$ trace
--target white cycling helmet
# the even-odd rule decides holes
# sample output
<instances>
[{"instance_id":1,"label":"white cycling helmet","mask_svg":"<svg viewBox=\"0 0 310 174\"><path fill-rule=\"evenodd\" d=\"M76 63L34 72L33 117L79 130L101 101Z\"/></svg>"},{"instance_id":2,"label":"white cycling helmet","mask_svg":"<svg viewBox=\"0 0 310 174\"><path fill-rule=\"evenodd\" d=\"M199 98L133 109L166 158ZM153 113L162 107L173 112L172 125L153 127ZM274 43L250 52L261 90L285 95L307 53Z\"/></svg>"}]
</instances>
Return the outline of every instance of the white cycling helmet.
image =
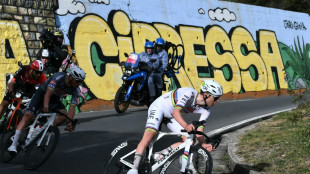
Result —
<instances>
[{"instance_id":1,"label":"white cycling helmet","mask_svg":"<svg viewBox=\"0 0 310 174\"><path fill-rule=\"evenodd\" d=\"M214 80L204 80L202 84L201 85L201 91L204 92L208 92L213 96L215 97L219 97L223 95L223 91L222 87L219 83Z\"/></svg>"},{"instance_id":2,"label":"white cycling helmet","mask_svg":"<svg viewBox=\"0 0 310 174\"><path fill-rule=\"evenodd\" d=\"M70 73L68 74L71 74L73 78L79 81L83 81L85 79L86 75L84 71L84 69L83 71L80 67L76 66L74 66L70 68Z\"/></svg>"}]
</instances>

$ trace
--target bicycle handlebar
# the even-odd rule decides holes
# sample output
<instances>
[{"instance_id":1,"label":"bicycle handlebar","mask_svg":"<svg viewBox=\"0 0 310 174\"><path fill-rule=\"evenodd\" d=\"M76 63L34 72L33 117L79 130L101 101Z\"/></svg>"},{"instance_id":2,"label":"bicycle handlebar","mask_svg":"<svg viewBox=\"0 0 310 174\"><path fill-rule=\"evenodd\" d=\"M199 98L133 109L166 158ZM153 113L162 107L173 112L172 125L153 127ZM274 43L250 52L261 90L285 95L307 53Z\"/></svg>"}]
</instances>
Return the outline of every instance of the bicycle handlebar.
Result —
<instances>
[{"instance_id":1,"label":"bicycle handlebar","mask_svg":"<svg viewBox=\"0 0 310 174\"><path fill-rule=\"evenodd\" d=\"M198 127L204 124L205 123L207 122L204 120L202 121L192 121L192 123L195 127L195 130L194 130L190 132L188 132L184 129L181 130L181 132L187 132L189 134L203 135L207 140L207 142L210 142L215 149L218 147L222 139L221 137L216 139L212 139L207 136L204 132L198 131L197 132Z\"/></svg>"},{"instance_id":2,"label":"bicycle handlebar","mask_svg":"<svg viewBox=\"0 0 310 174\"><path fill-rule=\"evenodd\" d=\"M78 119L73 119L69 117L65 114L56 109L52 109L51 111L56 113L60 115L65 117L66 118L71 122L72 122L72 126L74 130L75 128L75 127L78 121Z\"/></svg>"}]
</instances>

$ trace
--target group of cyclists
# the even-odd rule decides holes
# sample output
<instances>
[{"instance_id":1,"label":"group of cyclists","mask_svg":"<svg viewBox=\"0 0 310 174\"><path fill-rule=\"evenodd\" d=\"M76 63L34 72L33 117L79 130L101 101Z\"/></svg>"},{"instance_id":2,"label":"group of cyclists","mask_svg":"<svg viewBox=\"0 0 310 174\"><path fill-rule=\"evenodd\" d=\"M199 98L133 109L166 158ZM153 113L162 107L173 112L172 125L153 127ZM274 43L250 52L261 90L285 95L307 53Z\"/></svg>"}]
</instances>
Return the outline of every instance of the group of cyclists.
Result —
<instances>
[{"instance_id":1,"label":"group of cyclists","mask_svg":"<svg viewBox=\"0 0 310 174\"><path fill-rule=\"evenodd\" d=\"M32 97L22 119L17 126L12 144L7 150L13 153L17 152L16 148L20 134L31 121L38 111L49 112L51 108L56 109L66 114L72 119L75 114L75 105L77 104L80 93L79 87L83 82L86 76L85 72L79 66L72 66L69 72L59 72L64 60L75 57L67 51L71 48L63 44L64 39L63 34L60 30L50 31L52 30L44 30L40 37L43 47L39 52L36 60L29 65L23 66L16 72L13 78L8 85L8 87L0 106L0 116L14 97L17 90L21 90L30 97ZM183 128L188 132L192 132L195 128L193 124L188 124L183 118L181 113L197 113L201 114L199 121L206 120L210 114L210 108L216 104L223 93L222 86L217 82L213 80L204 80L200 87L200 91L187 87L182 87L166 93L156 99L156 89L162 89L163 83L163 74L168 65L168 55L164 48L165 42L163 38L157 38L154 43L150 41L145 42L145 51L139 54L141 61L146 63L150 68L148 75L148 85L151 104L148 110L148 116L143 137L137 147L134 159L134 167L127 172L130 174L137 174L140 161L143 154L146 148L159 131L159 127L163 119L170 120L165 125L173 132L180 132ZM60 100L64 94L71 94L72 98L70 107L68 113ZM155 158L159 160L166 154L177 147L181 143L176 143L159 152ZM212 145L206 143L204 137L197 135L197 138L200 145L209 151L213 150ZM57 117L53 125L57 126L66 122L66 117ZM66 128L69 131L73 131L72 123L67 121ZM197 131L203 131L205 126L200 126ZM40 85L36 90L35 85Z\"/></svg>"},{"instance_id":2,"label":"group of cyclists","mask_svg":"<svg viewBox=\"0 0 310 174\"><path fill-rule=\"evenodd\" d=\"M0 105L0 115L2 115L7 107L15 96L16 91L20 91L31 99L25 111L21 120L16 127L15 134L11 145L8 149L9 152L16 153L17 151L16 147L21 133L28 124L32 121L34 116L39 112L49 112L51 108L57 110L67 115L71 118L73 118L75 114L75 107L78 103L80 92L79 86L82 84L86 76L84 70L77 66L72 66L67 74L67 71L60 72L60 68L64 61L72 56L68 52L68 46L64 45L63 44L64 37L62 32L57 29L53 32L46 28L41 34L40 39L43 46L38 53L37 60L35 60L29 65L22 65L18 71L14 75L12 79L8 84L8 88ZM61 97L67 94L72 95L71 104L69 108L68 113L65 107L61 101ZM66 117L57 117L54 123L55 127L66 121ZM66 130L73 131L72 122L68 121L66 125Z\"/></svg>"}]
</instances>

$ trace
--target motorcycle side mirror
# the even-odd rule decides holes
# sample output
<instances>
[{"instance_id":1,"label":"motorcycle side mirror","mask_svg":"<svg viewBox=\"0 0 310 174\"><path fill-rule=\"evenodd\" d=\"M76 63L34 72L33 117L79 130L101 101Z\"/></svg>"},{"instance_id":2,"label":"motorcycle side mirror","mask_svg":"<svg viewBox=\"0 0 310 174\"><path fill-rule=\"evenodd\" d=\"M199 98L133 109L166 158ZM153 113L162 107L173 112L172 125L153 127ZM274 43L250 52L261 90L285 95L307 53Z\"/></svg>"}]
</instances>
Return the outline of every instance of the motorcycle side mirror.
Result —
<instances>
[{"instance_id":1,"label":"motorcycle side mirror","mask_svg":"<svg viewBox=\"0 0 310 174\"><path fill-rule=\"evenodd\" d=\"M151 60L149 61L153 63L157 61L157 59L150 59Z\"/></svg>"},{"instance_id":2,"label":"motorcycle side mirror","mask_svg":"<svg viewBox=\"0 0 310 174\"><path fill-rule=\"evenodd\" d=\"M23 66L21 62L19 60L18 62L18 66L21 67Z\"/></svg>"},{"instance_id":3,"label":"motorcycle side mirror","mask_svg":"<svg viewBox=\"0 0 310 174\"><path fill-rule=\"evenodd\" d=\"M129 56L128 53L124 53L124 56L127 57Z\"/></svg>"}]
</instances>

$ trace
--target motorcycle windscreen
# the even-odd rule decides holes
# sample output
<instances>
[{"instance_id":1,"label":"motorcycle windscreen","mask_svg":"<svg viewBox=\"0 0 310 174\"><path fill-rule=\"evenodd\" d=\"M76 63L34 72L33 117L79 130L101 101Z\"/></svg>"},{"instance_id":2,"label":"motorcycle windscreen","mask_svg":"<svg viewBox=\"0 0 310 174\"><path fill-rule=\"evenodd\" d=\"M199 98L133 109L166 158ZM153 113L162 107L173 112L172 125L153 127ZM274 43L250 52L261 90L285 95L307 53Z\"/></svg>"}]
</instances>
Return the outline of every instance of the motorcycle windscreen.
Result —
<instances>
[{"instance_id":1,"label":"motorcycle windscreen","mask_svg":"<svg viewBox=\"0 0 310 174\"><path fill-rule=\"evenodd\" d=\"M139 64L140 57L139 55L135 53L131 53L128 57L125 63L125 67L128 69L137 68Z\"/></svg>"}]
</instances>

